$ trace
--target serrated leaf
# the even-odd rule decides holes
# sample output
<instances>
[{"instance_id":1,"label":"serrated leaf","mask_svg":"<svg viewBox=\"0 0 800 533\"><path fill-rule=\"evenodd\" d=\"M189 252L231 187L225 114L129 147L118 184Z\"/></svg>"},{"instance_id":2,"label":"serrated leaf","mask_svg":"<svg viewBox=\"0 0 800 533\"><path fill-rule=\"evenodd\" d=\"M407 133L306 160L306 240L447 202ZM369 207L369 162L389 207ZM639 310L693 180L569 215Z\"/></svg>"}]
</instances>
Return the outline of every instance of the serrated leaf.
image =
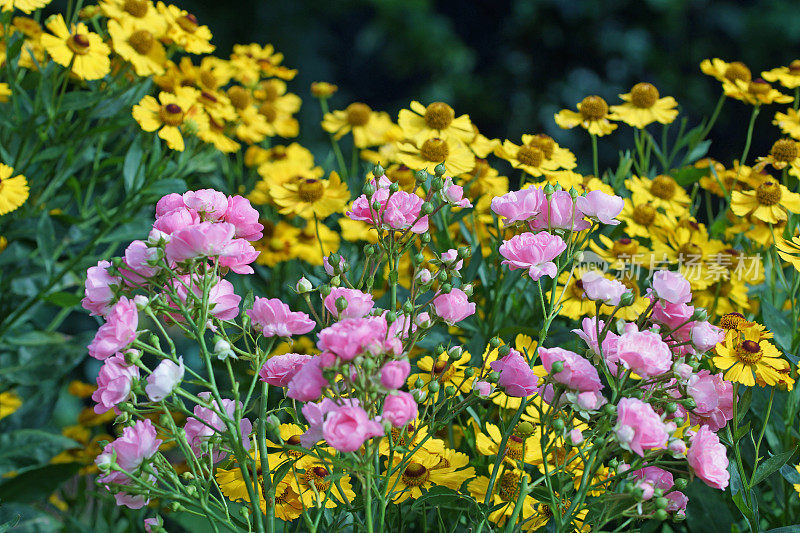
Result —
<instances>
[{"instance_id":1,"label":"serrated leaf","mask_svg":"<svg viewBox=\"0 0 800 533\"><path fill-rule=\"evenodd\" d=\"M752 485L755 486L763 481L782 467L787 463L795 453L796 449L793 449L788 451L774 455L761 463L756 469Z\"/></svg>"}]
</instances>

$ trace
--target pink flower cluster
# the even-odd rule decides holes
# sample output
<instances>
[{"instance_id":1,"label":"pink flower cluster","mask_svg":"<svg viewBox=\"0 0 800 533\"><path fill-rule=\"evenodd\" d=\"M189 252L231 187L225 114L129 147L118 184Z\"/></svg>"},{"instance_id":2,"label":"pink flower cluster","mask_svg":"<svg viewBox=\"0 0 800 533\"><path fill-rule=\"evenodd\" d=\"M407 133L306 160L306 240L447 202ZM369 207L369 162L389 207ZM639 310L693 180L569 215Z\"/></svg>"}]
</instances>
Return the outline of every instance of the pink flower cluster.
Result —
<instances>
[{"instance_id":1,"label":"pink flower cluster","mask_svg":"<svg viewBox=\"0 0 800 533\"><path fill-rule=\"evenodd\" d=\"M622 198L597 191L593 191L574 199L567 191L556 191L551 194L549 200L543 190L535 187L531 187L517 191L513 191L492 199L491 210L504 220L505 224L527 223L531 230L552 230L581 231L590 227L590 220L609 225L619 224L616 218L621 212L624 205Z\"/></svg>"},{"instance_id":2,"label":"pink flower cluster","mask_svg":"<svg viewBox=\"0 0 800 533\"><path fill-rule=\"evenodd\" d=\"M195 405L193 412L194 416L187 419L184 428L186 438L194 454L199 458L211 453L214 462L220 462L227 454L217 446L209 445L209 440L216 434L223 434L227 432L225 423L218 413L225 412L229 418L233 419L237 405L233 400L223 399L221 405L215 400L211 401L211 392L199 392L198 397L211 406ZM252 425L248 418L242 418L239 429L245 449L249 449L250 441L248 437L252 430Z\"/></svg>"},{"instance_id":3,"label":"pink flower cluster","mask_svg":"<svg viewBox=\"0 0 800 533\"><path fill-rule=\"evenodd\" d=\"M384 230L408 230L417 234L425 233L428 229L428 216L421 213L424 200L415 194L400 190L391 194L389 187L391 183L385 176L381 176L377 183L373 180L373 184L376 188L375 192L369 197L365 194L353 201L352 208L346 214L351 220L364 221ZM453 189L452 193L456 203L460 202L462 198L456 198L459 192ZM379 205L378 210L373 207L374 203Z\"/></svg>"}]
</instances>

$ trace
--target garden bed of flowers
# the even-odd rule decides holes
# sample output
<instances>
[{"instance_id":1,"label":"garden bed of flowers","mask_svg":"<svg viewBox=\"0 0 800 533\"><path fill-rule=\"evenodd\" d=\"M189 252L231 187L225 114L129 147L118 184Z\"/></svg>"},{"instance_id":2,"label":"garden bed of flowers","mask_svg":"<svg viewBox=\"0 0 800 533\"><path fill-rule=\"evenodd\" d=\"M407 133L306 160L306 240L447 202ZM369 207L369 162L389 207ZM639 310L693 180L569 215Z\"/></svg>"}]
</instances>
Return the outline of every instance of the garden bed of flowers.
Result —
<instances>
[{"instance_id":1,"label":"garden bed of flowers","mask_svg":"<svg viewBox=\"0 0 800 533\"><path fill-rule=\"evenodd\" d=\"M800 60L760 72L736 61L704 60L699 68L721 93L708 117L681 117L679 103L644 80L612 102L591 94L554 115L556 125L585 133L593 150L579 155L534 129L517 139L488 139L466 112L443 102L412 101L396 115L340 99L332 82L293 87L296 72L271 45L238 44L228 58L215 55L211 29L181 7L148 0L103 0L45 16L48 0L0 0L0 531L378 532L383 531L796 531L800 528L799 394L795 387L800 339ZM712 160L714 126L721 112L741 117L741 157L732 161ZM322 151L304 148L297 119L302 103L331 141ZM770 153L750 153L757 119L773 123ZM608 135L628 140L612 169L600 165Z\"/></svg>"}]
</instances>

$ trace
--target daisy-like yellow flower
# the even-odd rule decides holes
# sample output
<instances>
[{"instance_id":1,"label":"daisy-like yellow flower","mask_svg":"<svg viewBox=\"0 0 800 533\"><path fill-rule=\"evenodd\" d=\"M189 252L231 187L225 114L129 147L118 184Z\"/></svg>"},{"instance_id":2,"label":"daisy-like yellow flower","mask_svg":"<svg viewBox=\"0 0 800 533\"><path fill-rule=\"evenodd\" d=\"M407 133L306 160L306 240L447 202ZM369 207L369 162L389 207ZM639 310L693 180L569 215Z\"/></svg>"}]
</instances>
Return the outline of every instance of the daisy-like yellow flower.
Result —
<instances>
[{"instance_id":1,"label":"daisy-like yellow flower","mask_svg":"<svg viewBox=\"0 0 800 533\"><path fill-rule=\"evenodd\" d=\"M509 184L509 179L505 176L500 176L499 172L494 168L484 159L476 159L476 166L469 172L460 176L461 182L458 184L463 186L468 196L473 200L486 196L493 197L502 195L508 192Z\"/></svg>"},{"instance_id":2,"label":"daisy-like yellow flower","mask_svg":"<svg viewBox=\"0 0 800 533\"><path fill-rule=\"evenodd\" d=\"M402 130L405 137L419 146L427 140L433 138L442 139L448 141L456 141L463 144L468 145L473 141L476 135L476 131L467 114L456 117L453 108L444 102L434 102L425 107L420 102L412 101L408 109L402 109L398 116L398 124Z\"/></svg>"},{"instance_id":3,"label":"daisy-like yellow flower","mask_svg":"<svg viewBox=\"0 0 800 533\"><path fill-rule=\"evenodd\" d=\"M346 475L339 476L335 481L333 477L330 465L316 457L309 455L305 455L296 462L293 468L294 472L290 472L287 477L291 478L290 483L293 490L300 495L300 499L306 507L321 507L332 508L345 503L353 502L355 495L351 485L350 476Z\"/></svg>"},{"instance_id":4,"label":"daisy-like yellow flower","mask_svg":"<svg viewBox=\"0 0 800 533\"><path fill-rule=\"evenodd\" d=\"M490 423L486 423L486 430L476 434L476 449L483 455L492 457L500 455L513 466L518 460L527 464L539 464L543 461L541 446L539 442L541 435L541 427L527 422L520 422L514 429L503 450L499 449L502 441L502 433L499 427Z\"/></svg>"},{"instance_id":5,"label":"daisy-like yellow flower","mask_svg":"<svg viewBox=\"0 0 800 533\"><path fill-rule=\"evenodd\" d=\"M558 314L574 320L579 320L583 317L593 317L596 313L596 307L595 303L587 298L583 289L581 278L589 269L584 267L576 267L572 273L565 271L560 274L556 288L556 300L560 306ZM549 292L546 298L550 299Z\"/></svg>"},{"instance_id":6,"label":"daisy-like yellow flower","mask_svg":"<svg viewBox=\"0 0 800 533\"><path fill-rule=\"evenodd\" d=\"M748 291L747 285L741 278L735 276L721 277L716 280L705 280L708 282L705 288L701 290L695 290L693 282L693 302L695 306L707 309L710 315L717 315L731 313L737 310L745 310L749 308Z\"/></svg>"},{"instance_id":7,"label":"daisy-like yellow flower","mask_svg":"<svg viewBox=\"0 0 800 533\"><path fill-rule=\"evenodd\" d=\"M551 505L547 503L533 501L534 511L531 520L523 525L522 531L536 531L545 526L554 515ZM570 526L574 532L587 532L591 530L591 526L585 522L589 509L584 505L579 511L572 516ZM568 511L572 504L570 500L563 498L558 506L562 517ZM597 491L598 495L604 491ZM592 480L596 482L601 480ZM591 490L588 494L592 494Z\"/></svg>"},{"instance_id":8,"label":"daisy-like yellow flower","mask_svg":"<svg viewBox=\"0 0 800 533\"><path fill-rule=\"evenodd\" d=\"M42 45L47 52L55 62L67 68L71 68L71 72L80 79L91 80L103 78L110 71L109 48L103 41L100 35L89 31L83 22L68 28L62 14L57 14L47 19L46 26L51 33L46 33L41 36Z\"/></svg>"},{"instance_id":9,"label":"daisy-like yellow flower","mask_svg":"<svg viewBox=\"0 0 800 533\"><path fill-rule=\"evenodd\" d=\"M789 191L787 187L770 178L768 178L753 191L733 191L731 199L731 209L736 216L750 216L768 223L774 224L778 222L787 220L787 211L800 213L800 195Z\"/></svg>"},{"instance_id":10,"label":"daisy-like yellow flower","mask_svg":"<svg viewBox=\"0 0 800 533\"><path fill-rule=\"evenodd\" d=\"M16 393L12 391L8 391L0 393L0 419L7 417L17 411L22 404L22 401Z\"/></svg>"},{"instance_id":11,"label":"daisy-like yellow flower","mask_svg":"<svg viewBox=\"0 0 800 533\"><path fill-rule=\"evenodd\" d=\"M653 180L643 177L633 176L625 181L626 188L631 191L634 204L648 203L656 209L660 208L674 216L681 216L686 213L691 202L689 195L670 175L658 175Z\"/></svg>"},{"instance_id":12,"label":"daisy-like yellow flower","mask_svg":"<svg viewBox=\"0 0 800 533\"><path fill-rule=\"evenodd\" d=\"M378 242L378 234L371 225L366 222L353 220L346 217L341 217L338 221L341 231L342 238L349 242L358 242L362 241L374 244ZM352 206L349 204L347 210L350 210Z\"/></svg>"},{"instance_id":13,"label":"daisy-like yellow flower","mask_svg":"<svg viewBox=\"0 0 800 533\"><path fill-rule=\"evenodd\" d=\"M273 202L279 207L279 212L284 215L298 215L308 219L317 217L321 219L333 214L342 212L350 198L350 194L346 184L341 181L338 174L334 170L328 180L309 178L303 178L291 181L270 189Z\"/></svg>"},{"instance_id":14,"label":"daisy-like yellow flower","mask_svg":"<svg viewBox=\"0 0 800 533\"><path fill-rule=\"evenodd\" d=\"M7 83L0 83L0 103L8 102L9 98L12 93L10 88Z\"/></svg>"},{"instance_id":15,"label":"daisy-like yellow flower","mask_svg":"<svg viewBox=\"0 0 800 533\"><path fill-rule=\"evenodd\" d=\"M743 331L728 331L725 340L715 347L717 355L713 359L714 365L725 372L724 379L730 381L737 382L747 386L753 386L757 383L765 385L775 385L782 379L778 371L784 369L788 364L778 349L769 342L761 337L761 332L756 328L747 328Z\"/></svg>"},{"instance_id":16,"label":"daisy-like yellow flower","mask_svg":"<svg viewBox=\"0 0 800 533\"><path fill-rule=\"evenodd\" d=\"M670 213L661 213L648 201L641 203L637 203L627 197L624 201L624 206L622 211L618 218L625 223L625 232L632 237L650 238L654 226L664 228L669 227L675 223L675 217Z\"/></svg>"},{"instance_id":17,"label":"daisy-like yellow flower","mask_svg":"<svg viewBox=\"0 0 800 533\"><path fill-rule=\"evenodd\" d=\"M317 98L325 99L329 98L338 91L338 86L334 84L323 81L318 82L312 82L310 88L311 95Z\"/></svg>"},{"instance_id":18,"label":"daisy-like yellow flower","mask_svg":"<svg viewBox=\"0 0 800 533\"><path fill-rule=\"evenodd\" d=\"M111 37L114 50L122 58L131 63L137 75L144 77L165 72L166 52L163 46L149 30L141 29L124 19L122 23L112 19L108 24L108 32Z\"/></svg>"},{"instance_id":19,"label":"daisy-like yellow flower","mask_svg":"<svg viewBox=\"0 0 800 533\"><path fill-rule=\"evenodd\" d=\"M518 499L522 475L528 475L521 471L503 464L498 472L492 491L490 502L490 508L495 509L489 515L489 520L499 526L503 526L513 514L515 505ZM481 476L469 482L468 489L471 495L479 502L483 502L489 491L490 479L485 476ZM520 520L526 520L533 515L538 502L530 495L526 495L523 500L523 504L520 516Z\"/></svg>"},{"instance_id":20,"label":"daisy-like yellow flower","mask_svg":"<svg viewBox=\"0 0 800 533\"><path fill-rule=\"evenodd\" d=\"M438 163L444 163L447 175L456 175L466 173L472 170L475 165L475 157L468 147L454 137L447 139L432 137L416 145L410 142L398 142L399 151L395 157L399 162L415 170L427 169L431 172Z\"/></svg>"},{"instance_id":21,"label":"daisy-like yellow flower","mask_svg":"<svg viewBox=\"0 0 800 533\"><path fill-rule=\"evenodd\" d=\"M237 81L249 86L254 84L262 77L275 77L285 80L293 80L298 71L281 65L284 58L283 54L275 51L273 45L269 44L262 46L256 43L249 44L238 44L234 46L230 61L233 70L233 74Z\"/></svg>"},{"instance_id":22,"label":"daisy-like yellow flower","mask_svg":"<svg viewBox=\"0 0 800 533\"><path fill-rule=\"evenodd\" d=\"M776 243L776 248L780 257L793 266L796 270L800 271L800 236L796 236L788 240L778 236Z\"/></svg>"},{"instance_id":23,"label":"daisy-like yellow flower","mask_svg":"<svg viewBox=\"0 0 800 533\"><path fill-rule=\"evenodd\" d=\"M317 224L313 221L309 221L300 231L294 244L294 250L296 257L312 265L323 265L323 257L338 251L340 243L340 235L321 223Z\"/></svg>"},{"instance_id":24,"label":"daisy-like yellow flower","mask_svg":"<svg viewBox=\"0 0 800 533\"><path fill-rule=\"evenodd\" d=\"M654 122L658 122L662 124L668 124L674 121L678 114L677 101L671 96L661 98L657 88L649 83L639 83L633 86L629 93L618 95L626 103L609 107L613 118L623 122L635 128L643 129L648 125Z\"/></svg>"},{"instance_id":25,"label":"daisy-like yellow flower","mask_svg":"<svg viewBox=\"0 0 800 533\"><path fill-rule=\"evenodd\" d=\"M279 263L288 261L296 257L296 243L300 233L299 229L281 220L277 224L263 220L260 222L264 225L263 238L253 243L254 248L261 253L256 259L256 263L272 267Z\"/></svg>"},{"instance_id":26,"label":"daisy-like yellow flower","mask_svg":"<svg viewBox=\"0 0 800 533\"><path fill-rule=\"evenodd\" d=\"M649 266L651 260L652 252L645 246L636 240L624 236L614 240L602 234L598 234L597 239L601 242L593 241L589 242L590 249L594 252L601 258L606 261L611 269L632 271L634 266L645 267Z\"/></svg>"},{"instance_id":27,"label":"daisy-like yellow flower","mask_svg":"<svg viewBox=\"0 0 800 533\"><path fill-rule=\"evenodd\" d=\"M775 68L771 70L762 72L762 76L766 81L773 82L778 82L787 89L792 89L800 87L800 60L795 59L791 62L788 67L784 66Z\"/></svg>"},{"instance_id":28,"label":"daisy-like yellow flower","mask_svg":"<svg viewBox=\"0 0 800 533\"><path fill-rule=\"evenodd\" d=\"M197 132L197 136L204 142L212 144L220 151L226 153L233 153L238 151L242 146L226 134L226 123L215 116L208 114L208 128Z\"/></svg>"},{"instance_id":29,"label":"daisy-like yellow flower","mask_svg":"<svg viewBox=\"0 0 800 533\"><path fill-rule=\"evenodd\" d=\"M757 78L748 82L739 79L723 82L723 90L726 96L739 100L748 104L758 106L763 104L780 103L788 103L793 101L793 97L786 95L775 89L771 85L761 78Z\"/></svg>"},{"instance_id":30,"label":"daisy-like yellow flower","mask_svg":"<svg viewBox=\"0 0 800 533\"><path fill-rule=\"evenodd\" d=\"M490 139L483 135L478 131L477 126L473 126L476 135L469 144L469 147L478 158L485 158L502 144L499 139Z\"/></svg>"},{"instance_id":31,"label":"daisy-like yellow flower","mask_svg":"<svg viewBox=\"0 0 800 533\"><path fill-rule=\"evenodd\" d=\"M444 486L457 491L466 480L474 477L475 471L473 467L468 467L469 458L466 454L452 450L444 446L443 441L436 439L431 439L425 443L423 448L415 453L411 461L391 475L387 483L387 490L392 491L386 495L396 503L402 502L410 498L416 499L422 496L423 490L427 491L435 485ZM394 454L394 467L402 463L403 457L399 454Z\"/></svg>"},{"instance_id":32,"label":"daisy-like yellow flower","mask_svg":"<svg viewBox=\"0 0 800 533\"><path fill-rule=\"evenodd\" d=\"M729 63L717 58L706 59L701 62L700 67L702 72L715 78L720 82L740 80L747 82L751 81L752 77L751 71L744 63L737 61Z\"/></svg>"},{"instance_id":33,"label":"daisy-like yellow flower","mask_svg":"<svg viewBox=\"0 0 800 533\"><path fill-rule=\"evenodd\" d=\"M185 146L183 135L188 128L194 131L201 131L208 128L208 118L197 103L198 90L188 87L178 88L175 93L159 93L158 100L150 95L145 96L133 109L132 113L134 118L144 131L152 132L158 130L158 136L164 140L172 150L183 151Z\"/></svg>"},{"instance_id":34,"label":"daisy-like yellow flower","mask_svg":"<svg viewBox=\"0 0 800 533\"><path fill-rule=\"evenodd\" d=\"M254 190L247 196L252 202L260 205L274 202L270 192L288 183L295 183L301 180L319 180L325 172L321 167L313 166L313 156L309 159L292 159L288 158L279 162L266 163L260 166L258 171L262 178L255 185Z\"/></svg>"},{"instance_id":35,"label":"daisy-like yellow flower","mask_svg":"<svg viewBox=\"0 0 800 533\"><path fill-rule=\"evenodd\" d=\"M4 215L15 210L25 203L29 196L29 188L25 176L19 175L12 177L14 170L13 168L0 163L0 215Z\"/></svg>"},{"instance_id":36,"label":"daisy-like yellow flower","mask_svg":"<svg viewBox=\"0 0 800 533\"><path fill-rule=\"evenodd\" d=\"M537 142L525 143L519 146L506 139L502 145L494 151L497 156L510 162L513 168L517 168L522 170L528 174L537 177L542 175L547 171L553 171L563 167L558 160L553 158L554 146L548 151L547 143L541 141L540 137L530 136Z\"/></svg>"},{"instance_id":37,"label":"daisy-like yellow flower","mask_svg":"<svg viewBox=\"0 0 800 533\"><path fill-rule=\"evenodd\" d=\"M213 52L215 48L210 42L212 35L208 27L200 24L194 15L174 5L166 5L161 1L157 5L158 12L167 20L166 39L168 43L174 43L188 53L193 54L205 54Z\"/></svg>"},{"instance_id":38,"label":"daisy-like yellow flower","mask_svg":"<svg viewBox=\"0 0 800 533\"><path fill-rule=\"evenodd\" d=\"M53 0L0 0L0 8L3 12L12 11L18 9L27 14L39 9L49 4Z\"/></svg>"},{"instance_id":39,"label":"daisy-like yellow flower","mask_svg":"<svg viewBox=\"0 0 800 533\"><path fill-rule=\"evenodd\" d=\"M267 447L273 449L277 448L279 451L272 451L268 454L268 458L270 465L273 469L285 461L293 461L305 455L304 452L288 448L278 442L274 442L267 439L266 441ZM278 431L282 441L289 445L296 446L301 446L300 436L304 433L304 429L295 424L280 424Z\"/></svg>"},{"instance_id":40,"label":"daisy-like yellow flower","mask_svg":"<svg viewBox=\"0 0 800 533\"><path fill-rule=\"evenodd\" d=\"M723 197L730 194L733 190L747 190L758 186L764 179L767 175L763 166L760 168L754 168L744 165L740 165L738 161L734 161L733 167L729 169L720 164L709 165L709 175L701 178L699 182L701 187L718 196Z\"/></svg>"},{"instance_id":41,"label":"daisy-like yellow flower","mask_svg":"<svg viewBox=\"0 0 800 533\"><path fill-rule=\"evenodd\" d=\"M444 351L435 358L427 355L417 360L416 365L420 372L412 374L406 379L409 389L417 388L414 383L419 379L424 383L421 389L427 390L429 383L434 380L438 382L441 390L433 396L435 401L444 388L451 385L466 394L471 391L474 378L467 378L465 372L471 357L468 351L463 351L460 357L454 360L449 359L448 351Z\"/></svg>"},{"instance_id":42,"label":"daisy-like yellow flower","mask_svg":"<svg viewBox=\"0 0 800 533\"><path fill-rule=\"evenodd\" d=\"M167 19L161 14L160 14L151 0L100 0L99 6L103 14L110 19L123 23L129 24L137 28L146 30L159 39L164 36L167 28Z\"/></svg>"},{"instance_id":43,"label":"daisy-like yellow flower","mask_svg":"<svg viewBox=\"0 0 800 533\"><path fill-rule=\"evenodd\" d=\"M324 130L334 135L334 138L338 140L348 133L352 132L354 145L359 148L365 148L382 144L387 130L394 126L387 112L375 112L366 104L359 102L353 102L343 110L337 110L325 114L321 125Z\"/></svg>"},{"instance_id":44,"label":"daisy-like yellow flower","mask_svg":"<svg viewBox=\"0 0 800 533\"><path fill-rule=\"evenodd\" d=\"M778 126L783 133L788 135L795 139L800 139L800 112L792 108L787 108L786 113L776 112L772 124Z\"/></svg>"},{"instance_id":45,"label":"daisy-like yellow flower","mask_svg":"<svg viewBox=\"0 0 800 533\"><path fill-rule=\"evenodd\" d=\"M587 130L590 134L600 136L608 135L616 129L617 125L610 122L609 108L605 100L599 96L587 96L581 102L577 104L578 111L563 109L555 115L555 121L558 126L565 129L571 129L577 126L580 126Z\"/></svg>"}]
</instances>

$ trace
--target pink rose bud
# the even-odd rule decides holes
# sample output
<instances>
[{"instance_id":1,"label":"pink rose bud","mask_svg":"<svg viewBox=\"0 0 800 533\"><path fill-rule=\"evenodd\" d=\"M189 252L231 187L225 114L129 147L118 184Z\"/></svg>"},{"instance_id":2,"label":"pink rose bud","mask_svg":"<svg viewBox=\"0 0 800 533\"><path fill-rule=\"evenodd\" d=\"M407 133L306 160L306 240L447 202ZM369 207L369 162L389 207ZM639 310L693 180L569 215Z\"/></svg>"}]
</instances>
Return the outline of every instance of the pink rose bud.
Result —
<instances>
[{"instance_id":1,"label":"pink rose bud","mask_svg":"<svg viewBox=\"0 0 800 533\"><path fill-rule=\"evenodd\" d=\"M539 280L542 276L555 277L557 273L557 268L553 260L566 249L566 244L561 237L544 232L534 234L528 232L513 237L503 242L499 249L500 254L505 258L501 264L509 265L510 270L525 269L533 281Z\"/></svg>"},{"instance_id":2,"label":"pink rose bud","mask_svg":"<svg viewBox=\"0 0 800 533\"><path fill-rule=\"evenodd\" d=\"M484 381L475 380L473 383L473 390L477 391L479 396L484 398L488 397L493 393L494 387L490 382Z\"/></svg>"},{"instance_id":3,"label":"pink rose bud","mask_svg":"<svg viewBox=\"0 0 800 533\"><path fill-rule=\"evenodd\" d=\"M685 456L687 449L686 445L684 441L680 439L674 439L669 442L668 446L668 450L675 456Z\"/></svg>"},{"instance_id":4,"label":"pink rose bud","mask_svg":"<svg viewBox=\"0 0 800 533\"><path fill-rule=\"evenodd\" d=\"M590 300L599 301L608 305L615 306L619 304L621 296L627 291L627 287L618 280L606 278L602 273L594 270L589 270L581 277L582 288L585 294Z\"/></svg>"},{"instance_id":5,"label":"pink rose bud","mask_svg":"<svg viewBox=\"0 0 800 533\"><path fill-rule=\"evenodd\" d=\"M436 315L450 325L454 325L475 313L476 305L474 302L469 302L468 297L463 291L457 288L453 288L450 293L444 294L440 294L433 299L433 305Z\"/></svg>"},{"instance_id":6,"label":"pink rose bud","mask_svg":"<svg viewBox=\"0 0 800 533\"><path fill-rule=\"evenodd\" d=\"M708 351L724 340L725 334L724 330L705 321L695 323L691 330L691 341L699 351Z\"/></svg>"},{"instance_id":7,"label":"pink rose bud","mask_svg":"<svg viewBox=\"0 0 800 533\"><path fill-rule=\"evenodd\" d=\"M329 295L325 297L323 302L325 307L331 315L340 319L349 318L361 318L367 315L372 310L374 305L372 294L366 293L356 289L352 289L341 287L333 287ZM347 304L343 311L338 311L336 303L339 298L344 298Z\"/></svg>"},{"instance_id":8,"label":"pink rose bud","mask_svg":"<svg viewBox=\"0 0 800 533\"><path fill-rule=\"evenodd\" d=\"M505 218L504 225L511 225L518 222L524 222L532 219L540 214L543 209L546 209L546 199L542 190L534 187L517 191L513 191L492 199L491 204L491 210L500 217Z\"/></svg>"},{"instance_id":9,"label":"pink rose bud","mask_svg":"<svg viewBox=\"0 0 800 533\"><path fill-rule=\"evenodd\" d=\"M346 267L346 262L343 257L339 256L338 267L333 266L329 260L329 256L325 256L323 259L323 266L326 272L329 276L333 276L338 274L344 271Z\"/></svg>"},{"instance_id":10,"label":"pink rose bud","mask_svg":"<svg viewBox=\"0 0 800 533\"><path fill-rule=\"evenodd\" d=\"M416 278L417 283L422 284L420 285L425 285L429 284L432 280L432 274L428 269L424 268L417 273Z\"/></svg>"},{"instance_id":11,"label":"pink rose bud","mask_svg":"<svg viewBox=\"0 0 800 533\"><path fill-rule=\"evenodd\" d=\"M721 444L718 437L706 426L702 426L699 430L691 439L691 443L687 453L687 461L695 474L709 486L723 491L728 485L729 480L728 463L725 446Z\"/></svg>"},{"instance_id":12,"label":"pink rose bud","mask_svg":"<svg viewBox=\"0 0 800 533\"><path fill-rule=\"evenodd\" d=\"M85 296L81 302L83 307L93 316L97 315L104 316L111 310L114 300L114 287L122 284L123 280L115 276L111 276L108 272L108 268L112 266L111 262L102 260L98 262L97 266L91 267L87 270L87 276L85 282Z\"/></svg>"},{"instance_id":13,"label":"pink rose bud","mask_svg":"<svg viewBox=\"0 0 800 533\"><path fill-rule=\"evenodd\" d=\"M598 190L588 192L585 196L581 196L576 199L577 208L587 217L608 225L618 225L620 222L616 218L621 212L624 206L624 202L621 197L614 195L610 195Z\"/></svg>"},{"instance_id":14,"label":"pink rose bud","mask_svg":"<svg viewBox=\"0 0 800 533\"><path fill-rule=\"evenodd\" d=\"M496 361L490 363L491 370L501 372L497 384L505 389L507 395L515 397L526 397L538 393L538 379L529 365L518 351L511 349L508 355Z\"/></svg>"},{"instance_id":15,"label":"pink rose bud","mask_svg":"<svg viewBox=\"0 0 800 533\"><path fill-rule=\"evenodd\" d=\"M410 362L406 359L401 359L403 360L390 361L385 364L381 370L381 384L388 389L398 389L403 386L410 372Z\"/></svg>"},{"instance_id":16,"label":"pink rose bud","mask_svg":"<svg viewBox=\"0 0 800 533\"><path fill-rule=\"evenodd\" d=\"M98 330L88 349L89 355L102 361L115 353L124 350L136 339L138 324L138 310L135 303L123 296L111 309L106 316L106 321Z\"/></svg>"},{"instance_id":17,"label":"pink rose bud","mask_svg":"<svg viewBox=\"0 0 800 533\"><path fill-rule=\"evenodd\" d=\"M453 184L452 178L449 177L445 179L441 194L444 201L456 207L465 208L473 207L469 200L464 198L462 187Z\"/></svg>"},{"instance_id":18,"label":"pink rose bud","mask_svg":"<svg viewBox=\"0 0 800 533\"><path fill-rule=\"evenodd\" d=\"M364 409L359 406L344 406L328 413L323 424L322 433L326 441L339 452L346 453L358 450L366 440L384 434L384 427L378 422L370 419Z\"/></svg>"},{"instance_id":19,"label":"pink rose bud","mask_svg":"<svg viewBox=\"0 0 800 533\"><path fill-rule=\"evenodd\" d=\"M459 259L458 251L455 249L449 249L449 250L441 254L441 258L442 262L457 271L461 270L464 261Z\"/></svg>"},{"instance_id":20,"label":"pink rose bud","mask_svg":"<svg viewBox=\"0 0 800 533\"><path fill-rule=\"evenodd\" d=\"M95 413L99 414L104 413L130 398L133 381L140 377L140 372L138 367L126 363L124 354L116 353L115 355L106 359L98 374L97 381L97 388L92 395L92 400L98 403L94 408Z\"/></svg>"},{"instance_id":21,"label":"pink rose bud","mask_svg":"<svg viewBox=\"0 0 800 533\"><path fill-rule=\"evenodd\" d=\"M675 363L673 366L673 371L680 379L684 381L688 380L691 376L693 371L692 367L687 364L683 363Z\"/></svg>"},{"instance_id":22,"label":"pink rose bud","mask_svg":"<svg viewBox=\"0 0 800 533\"><path fill-rule=\"evenodd\" d=\"M313 290L313 286L310 281L303 276L298 281L295 287L296 292L299 294L303 294L309 292Z\"/></svg>"},{"instance_id":23,"label":"pink rose bud","mask_svg":"<svg viewBox=\"0 0 800 533\"><path fill-rule=\"evenodd\" d=\"M266 361L259 372L259 379L271 385L281 387L287 387L291 380L303 366L303 365L313 357L309 355L291 353L274 356Z\"/></svg>"},{"instance_id":24,"label":"pink rose bud","mask_svg":"<svg viewBox=\"0 0 800 533\"><path fill-rule=\"evenodd\" d=\"M578 445L582 443L584 439L582 432L578 429L573 429L569 432L569 436L570 442L574 445Z\"/></svg>"},{"instance_id":25,"label":"pink rose bud","mask_svg":"<svg viewBox=\"0 0 800 533\"><path fill-rule=\"evenodd\" d=\"M652 498L654 493L654 489L653 484L648 481L640 481L636 483L636 487L642 491L641 501L646 501Z\"/></svg>"},{"instance_id":26,"label":"pink rose bud","mask_svg":"<svg viewBox=\"0 0 800 533\"><path fill-rule=\"evenodd\" d=\"M412 395L406 392L397 392L386 397L383 408L382 418L389 421L394 427L403 427L410 421L416 419L418 412L418 406Z\"/></svg>"},{"instance_id":27,"label":"pink rose bud","mask_svg":"<svg viewBox=\"0 0 800 533\"><path fill-rule=\"evenodd\" d=\"M691 301L691 285L681 273L662 270L653 273L652 287L658 297L659 298L673 304L685 304Z\"/></svg>"},{"instance_id":28,"label":"pink rose bud","mask_svg":"<svg viewBox=\"0 0 800 533\"><path fill-rule=\"evenodd\" d=\"M158 402L170 395L174 389L183 379L185 370L182 357L179 357L179 363L177 364L170 360L163 360L148 377L145 391L151 401Z\"/></svg>"}]
</instances>

